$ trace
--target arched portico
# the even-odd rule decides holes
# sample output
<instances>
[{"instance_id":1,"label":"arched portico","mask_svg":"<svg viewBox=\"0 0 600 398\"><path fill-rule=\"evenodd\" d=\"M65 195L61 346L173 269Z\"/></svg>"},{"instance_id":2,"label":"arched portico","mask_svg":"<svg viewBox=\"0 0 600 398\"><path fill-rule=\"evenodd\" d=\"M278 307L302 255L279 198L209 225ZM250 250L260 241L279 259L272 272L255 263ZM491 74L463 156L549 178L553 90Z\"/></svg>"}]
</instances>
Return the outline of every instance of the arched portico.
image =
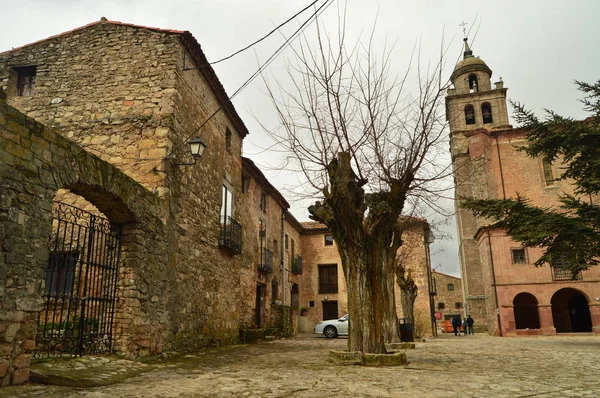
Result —
<instances>
[{"instance_id":1,"label":"arched portico","mask_svg":"<svg viewBox=\"0 0 600 398\"><path fill-rule=\"evenodd\" d=\"M557 333L569 333L592 332L592 322L588 299L583 293L576 289L572 288L564 288L557 291L552 297L551 301L553 321Z\"/></svg>"},{"instance_id":2,"label":"arched portico","mask_svg":"<svg viewBox=\"0 0 600 398\"><path fill-rule=\"evenodd\" d=\"M540 322L538 310L538 299L533 295L526 292L518 293L513 300L513 306L515 322L515 327L517 330L524 329L540 329Z\"/></svg>"}]
</instances>

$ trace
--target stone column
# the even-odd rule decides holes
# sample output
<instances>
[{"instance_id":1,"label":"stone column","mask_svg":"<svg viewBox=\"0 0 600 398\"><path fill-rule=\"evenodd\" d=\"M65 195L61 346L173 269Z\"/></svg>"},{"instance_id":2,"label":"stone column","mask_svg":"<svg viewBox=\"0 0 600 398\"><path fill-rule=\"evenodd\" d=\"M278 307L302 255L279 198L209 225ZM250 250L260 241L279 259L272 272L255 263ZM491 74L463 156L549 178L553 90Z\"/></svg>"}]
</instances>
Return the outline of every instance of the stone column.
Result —
<instances>
[{"instance_id":1,"label":"stone column","mask_svg":"<svg viewBox=\"0 0 600 398\"><path fill-rule=\"evenodd\" d=\"M589 307L591 317L592 327L592 332L596 334L600 334L600 304L590 304Z\"/></svg>"},{"instance_id":2,"label":"stone column","mask_svg":"<svg viewBox=\"0 0 600 398\"><path fill-rule=\"evenodd\" d=\"M540 321L540 328L543 335L556 335L556 329L554 325L552 313L552 309L551 305L538 305L538 309Z\"/></svg>"}]
</instances>

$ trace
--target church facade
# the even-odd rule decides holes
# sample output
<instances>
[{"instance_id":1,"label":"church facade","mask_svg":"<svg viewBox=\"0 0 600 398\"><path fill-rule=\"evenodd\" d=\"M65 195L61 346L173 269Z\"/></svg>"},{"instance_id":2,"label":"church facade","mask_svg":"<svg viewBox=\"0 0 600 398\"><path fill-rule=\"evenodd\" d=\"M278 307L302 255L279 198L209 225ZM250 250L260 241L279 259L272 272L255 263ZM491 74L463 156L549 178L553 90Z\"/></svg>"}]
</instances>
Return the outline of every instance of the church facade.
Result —
<instances>
[{"instance_id":1,"label":"church facade","mask_svg":"<svg viewBox=\"0 0 600 398\"><path fill-rule=\"evenodd\" d=\"M559 333L600 333L600 269L596 266L575 275L566 271L560 261L537 268L532 264L541 256L542 250L537 248L525 248L510 238L505 231L489 227L490 220L478 219L469 211L460 206L460 199L466 197L498 199L513 198L518 194L526 197L535 205L545 207L557 206L560 193L574 193L571 182L559 179L561 166L541 158L531 158L517 149L526 144L526 131L509 125L506 99L507 91L501 79L492 85L492 71L484 61L474 56L465 38L464 57L456 66L451 76L452 88L447 91L446 112L450 130L450 145L455 183L456 214L459 239L459 253L465 300L465 310L491 333L498 335L553 335Z\"/></svg>"}]
</instances>

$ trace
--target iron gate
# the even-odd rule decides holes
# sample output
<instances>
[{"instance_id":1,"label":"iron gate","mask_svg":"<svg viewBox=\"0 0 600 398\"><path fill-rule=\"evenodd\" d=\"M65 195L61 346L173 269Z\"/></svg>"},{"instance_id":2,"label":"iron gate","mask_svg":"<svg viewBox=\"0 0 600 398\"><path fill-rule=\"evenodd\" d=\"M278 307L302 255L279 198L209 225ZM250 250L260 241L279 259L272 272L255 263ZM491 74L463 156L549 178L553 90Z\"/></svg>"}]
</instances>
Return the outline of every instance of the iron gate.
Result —
<instances>
[{"instance_id":1,"label":"iron gate","mask_svg":"<svg viewBox=\"0 0 600 398\"><path fill-rule=\"evenodd\" d=\"M39 315L34 357L63 356L77 356L112 352L113 321L120 261L122 226L112 223L107 219L62 202L55 202L53 208L53 220L49 259L46 270L44 298L44 306Z\"/></svg>"}]
</instances>

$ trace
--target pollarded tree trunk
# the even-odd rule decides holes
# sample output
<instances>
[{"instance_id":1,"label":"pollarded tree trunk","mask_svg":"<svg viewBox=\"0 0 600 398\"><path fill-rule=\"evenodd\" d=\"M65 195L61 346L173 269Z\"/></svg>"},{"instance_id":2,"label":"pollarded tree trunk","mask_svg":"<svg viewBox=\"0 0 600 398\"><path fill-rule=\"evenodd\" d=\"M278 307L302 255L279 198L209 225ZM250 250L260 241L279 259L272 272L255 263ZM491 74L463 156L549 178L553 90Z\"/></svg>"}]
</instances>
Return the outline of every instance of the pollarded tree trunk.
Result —
<instances>
[{"instance_id":1,"label":"pollarded tree trunk","mask_svg":"<svg viewBox=\"0 0 600 398\"><path fill-rule=\"evenodd\" d=\"M402 264L398 264L396 272L397 282L401 290L401 302L405 318L409 318L411 323L414 323L414 304L418 293L418 289L409 269L408 272Z\"/></svg>"},{"instance_id":2,"label":"pollarded tree trunk","mask_svg":"<svg viewBox=\"0 0 600 398\"><path fill-rule=\"evenodd\" d=\"M309 207L311 218L324 223L329 227L336 242L341 258L348 291L348 305L350 320L348 347L349 351L360 351L366 353L386 353L385 345L389 330L397 331L397 318L395 309L393 292L394 274L393 262L389 261L391 252L395 253L401 242L395 231L398 217L404 203L405 196L402 190L404 186L399 182L388 192L366 195L362 187L366 182L358 179L351 166L349 153L341 153L328 166L329 179L331 192L327 189L323 192L325 199ZM369 213L364 216L368 207Z\"/></svg>"}]
</instances>

